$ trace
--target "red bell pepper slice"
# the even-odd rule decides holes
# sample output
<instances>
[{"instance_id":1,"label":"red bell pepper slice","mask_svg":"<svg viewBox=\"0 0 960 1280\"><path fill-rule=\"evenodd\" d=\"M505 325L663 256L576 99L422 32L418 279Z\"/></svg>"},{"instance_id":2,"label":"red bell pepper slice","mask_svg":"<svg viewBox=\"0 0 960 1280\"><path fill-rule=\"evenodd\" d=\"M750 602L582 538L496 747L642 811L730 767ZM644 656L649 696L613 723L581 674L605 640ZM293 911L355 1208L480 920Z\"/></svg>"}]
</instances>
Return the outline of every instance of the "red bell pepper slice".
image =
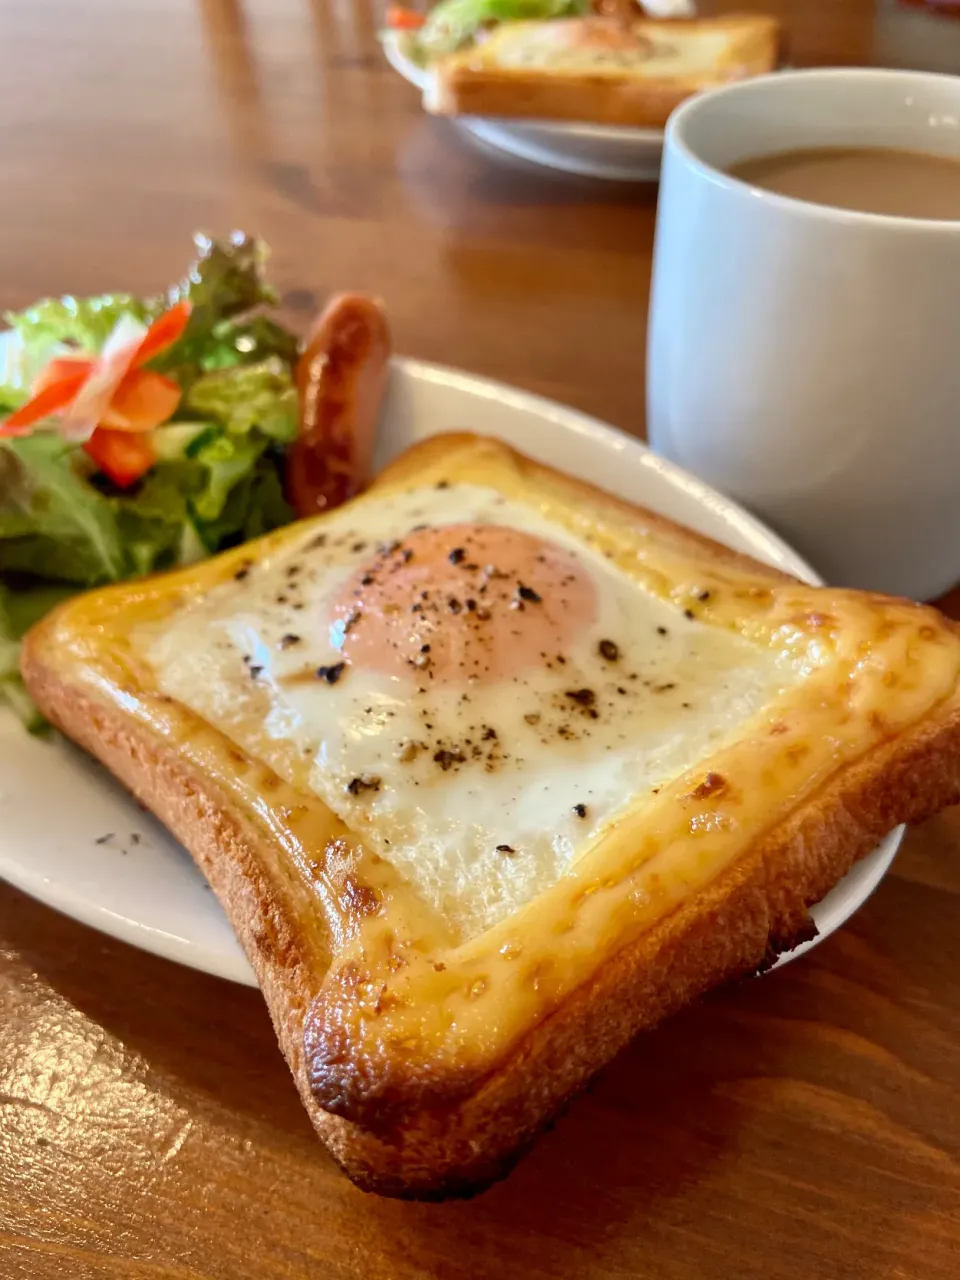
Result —
<instances>
[{"instance_id":1,"label":"red bell pepper slice","mask_svg":"<svg viewBox=\"0 0 960 1280\"><path fill-rule=\"evenodd\" d=\"M386 25L390 30L407 31L419 30L424 24L426 20L424 15L399 4L389 4L386 11Z\"/></svg>"},{"instance_id":2,"label":"red bell pepper slice","mask_svg":"<svg viewBox=\"0 0 960 1280\"><path fill-rule=\"evenodd\" d=\"M102 472L121 488L129 487L148 472L157 459L149 436L128 431L98 427L83 447Z\"/></svg>"}]
</instances>

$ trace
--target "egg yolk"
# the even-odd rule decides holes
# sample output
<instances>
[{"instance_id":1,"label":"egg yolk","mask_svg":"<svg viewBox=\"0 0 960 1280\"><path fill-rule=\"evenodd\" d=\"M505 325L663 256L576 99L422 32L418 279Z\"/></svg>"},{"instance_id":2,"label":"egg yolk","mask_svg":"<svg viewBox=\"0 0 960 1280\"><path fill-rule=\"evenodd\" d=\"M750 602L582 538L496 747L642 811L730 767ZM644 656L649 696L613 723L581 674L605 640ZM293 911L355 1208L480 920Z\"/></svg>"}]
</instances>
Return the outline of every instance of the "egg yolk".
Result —
<instances>
[{"instance_id":1,"label":"egg yolk","mask_svg":"<svg viewBox=\"0 0 960 1280\"><path fill-rule=\"evenodd\" d=\"M499 525L460 524L416 529L401 541L382 548L376 557L350 578L333 608L344 655L352 665L427 683L459 684L502 681L561 657L577 636L597 619L598 605L596 586L580 561L566 549L525 532Z\"/></svg>"}]
</instances>

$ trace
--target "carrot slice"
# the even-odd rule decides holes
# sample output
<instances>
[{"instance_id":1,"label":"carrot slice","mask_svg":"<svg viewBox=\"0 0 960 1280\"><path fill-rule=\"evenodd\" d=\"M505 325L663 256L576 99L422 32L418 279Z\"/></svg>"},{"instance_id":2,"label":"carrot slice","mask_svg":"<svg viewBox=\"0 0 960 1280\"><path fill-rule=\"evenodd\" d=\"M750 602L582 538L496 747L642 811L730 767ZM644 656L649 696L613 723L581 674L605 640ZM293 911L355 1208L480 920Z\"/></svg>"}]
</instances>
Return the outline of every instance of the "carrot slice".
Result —
<instances>
[{"instance_id":1,"label":"carrot slice","mask_svg":"<svg viewBox=\"0 0 960 1280\"><path fill-rule=\"evenodd\" d=\"M0 426L0 436L16 436L30 433L36 423L62 409L71 402L88 377L89 369L85 368L46 386L28 402L8 417Z\"/></svg>"},{"instance_id":2,"label":"carrot slice","mask_svg":"<svg viewBox=\"0 0 960 1280\"><path fill-rule=\"evenodd\" d=\"M100 426L123 432L142 432L151 430L167 421L176 409L181 397L181 388L176 382L153 371L133 369L124 376L100 420Z\"/></svg>"},{"instance_id":3,"label":"carrot slice","mask_svg":"<svg viewBox=\"0 0 960 1280\"><path fill-rule=\"evenodd\" d=\"M92 371L94 362L91 358L84 356L65 356L51 359L36 377L31 389L34 395L48 387L64 379L69 379L82 372L88 375Z\"/></svg>"}]
</instances>

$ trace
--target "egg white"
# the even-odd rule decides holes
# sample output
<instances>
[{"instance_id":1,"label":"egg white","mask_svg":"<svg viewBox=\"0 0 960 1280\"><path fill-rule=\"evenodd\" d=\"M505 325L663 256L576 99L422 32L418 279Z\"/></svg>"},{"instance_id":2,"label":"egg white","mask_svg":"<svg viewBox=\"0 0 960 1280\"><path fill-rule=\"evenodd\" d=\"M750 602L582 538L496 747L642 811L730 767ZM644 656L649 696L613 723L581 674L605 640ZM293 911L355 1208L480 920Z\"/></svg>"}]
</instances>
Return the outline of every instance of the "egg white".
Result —
<instances>
[{"instance_id":1,"label":"egg white","mask_svg":"<svg viewBox=\"0 0 960 1280\"><path fill-rule=\"evenodd\" d=\"M479 486L455 485L394 494L331 518L319 546L315 532L151 630L142 640L162 691L192 709L249 752L289 775L289 747L308 768L309 787L378 854L390 861L467 937L491 925L563 875L602 826L639 795L689 768L798 677L789 666L731 633L686 618L675 608L649 595L591 548L526 505ZM564 664L540 665L499 684L427 687L415 676L389 676L350 666L334 684L310 674L339 662L344 629L331 608L346 580L374 554L376 543L403 537L414 527L468 522L508 525L560 544L579 560L597 587L600 615L566 651ZM465 758L450 765L436 749L444 743L460 744ZM572 701L569 692L587 687L597 695L591 710ZM620 655L607 662L598 650L601 639L614 639Z\"/></svg>"}]
</instances>

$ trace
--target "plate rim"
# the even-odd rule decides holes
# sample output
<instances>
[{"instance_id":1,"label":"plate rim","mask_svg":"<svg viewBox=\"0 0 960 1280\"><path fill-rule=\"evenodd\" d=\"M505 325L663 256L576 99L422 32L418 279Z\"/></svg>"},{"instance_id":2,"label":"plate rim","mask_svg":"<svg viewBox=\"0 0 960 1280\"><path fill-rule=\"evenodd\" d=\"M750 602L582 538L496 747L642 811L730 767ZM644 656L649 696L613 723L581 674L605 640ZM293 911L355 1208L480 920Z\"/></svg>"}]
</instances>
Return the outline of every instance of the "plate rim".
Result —
<instances>
[{"instance_id":1,"label":"plate rim","mask_svg":"<svg viewBox=\"0 0 960 1280\"><path fill-rule=\"evenodd\" d=\"M692 501L709 507L778 556L776 561L817 585L823 580L784 539L736 502L672 462L657 455L644 442L590 414L534 392L452 366L412 357L395 356L391 362L391 378L444 386L475 397L529 411L542 420L573 433L586 442L603 442L603 447L631 457L636 465L655 474L674 491L680 490ZM139 949L196 970L248 986L257 986L254 972L241 949L222 951L125 916L79 892L71 881L34 873L28 861L10 862L3 857L0 876L29 895L70 918ZM863 879L856 903L835 922L826 923L815 938L780 957L773 969L796 959L841 927L868 899L888 871L906 830L902 825L889 833L867 857L874 861L864 878L864 858L858 863ZM818 909L829 901L829 894L810 910L816 922Z\"/></svg>"},{"instance_id":2,"label":"plate rim","mask_svg":"<svg viewBox=\"0 0 960 1280\"><path fill-rule=\"evenodd\" d=\"M659 175L660 159L665 136L664 128L487 116L449 117L451 123L473 135L486 145L534 164L583 176L616 181L655 181ZM402 33L386 32L381 39L385 59L399 75L422 93L425 89L427 72L404 53ZM552 151L564 142L629 145L644 149L635 159L618 161L601 157L592 158L562 150Z\"/></svg>"}]
</instances>

